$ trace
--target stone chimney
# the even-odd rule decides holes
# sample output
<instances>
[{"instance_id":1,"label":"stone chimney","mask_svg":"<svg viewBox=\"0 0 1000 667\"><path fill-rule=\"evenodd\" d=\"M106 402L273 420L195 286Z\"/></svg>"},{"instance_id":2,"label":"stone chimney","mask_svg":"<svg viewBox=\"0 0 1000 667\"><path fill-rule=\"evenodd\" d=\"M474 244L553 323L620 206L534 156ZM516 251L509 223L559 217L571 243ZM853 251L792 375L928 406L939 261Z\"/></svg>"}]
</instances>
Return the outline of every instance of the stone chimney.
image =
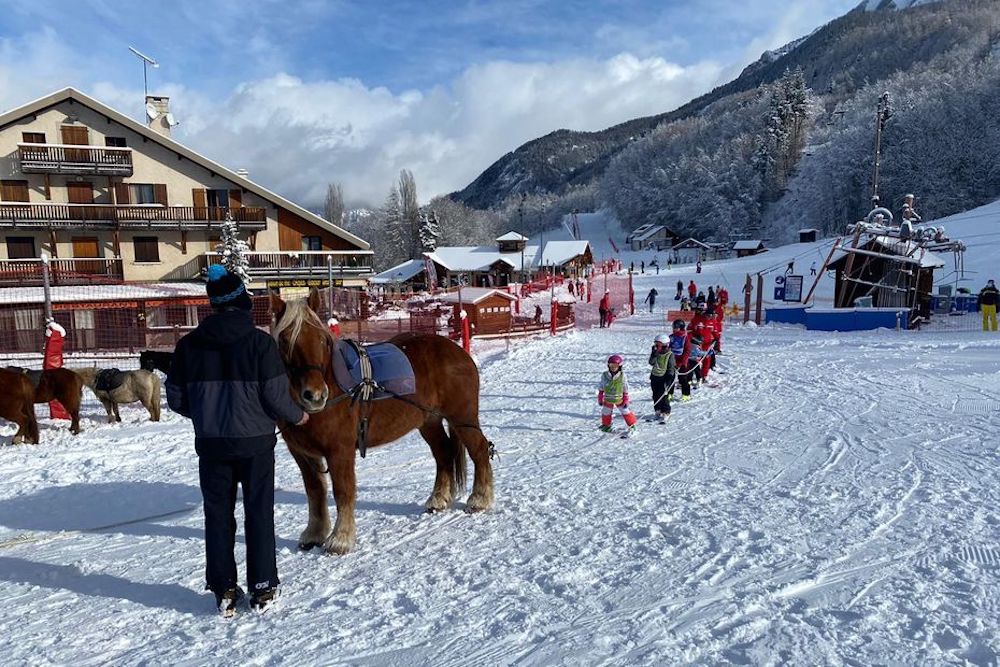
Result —
<instances>
[{"instance_id":1,"label":"stone chimney","mask_svg":"<svg viewBox=\"0 0 1000 667\"><path fill-rule=\"evenodd\" d=\"M169 97L162 96L146 95L146 105L148 126L155 131L167 137L171 136L171 128L174 123L168 122L169 106ZM155 112L155 116L151 118L149 111Z\"/></svg>"}]
</instances>

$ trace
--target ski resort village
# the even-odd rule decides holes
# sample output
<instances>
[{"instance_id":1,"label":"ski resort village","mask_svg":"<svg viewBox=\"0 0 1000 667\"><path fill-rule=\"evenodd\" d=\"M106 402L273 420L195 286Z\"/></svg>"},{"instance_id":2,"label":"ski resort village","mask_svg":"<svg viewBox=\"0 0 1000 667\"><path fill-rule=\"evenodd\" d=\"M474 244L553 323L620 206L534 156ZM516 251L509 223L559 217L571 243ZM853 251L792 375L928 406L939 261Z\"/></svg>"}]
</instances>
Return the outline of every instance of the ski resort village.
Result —
<instances>
[{"instance_id":1,"label":"ski resort village","mask_svg":"<svg viewBox=\"0 0 1000 667\"><path fill-rule=\"evenodd\" d=\"M355 665L386 666L603 665L998 665L1000 656L1000 433L1000 4L989 0L845 0L589 3L230 3L209 0L200 7L85 2L12 3L0 30L0 580L5 598L0 665Z\"/></svg>"}]
</instances>

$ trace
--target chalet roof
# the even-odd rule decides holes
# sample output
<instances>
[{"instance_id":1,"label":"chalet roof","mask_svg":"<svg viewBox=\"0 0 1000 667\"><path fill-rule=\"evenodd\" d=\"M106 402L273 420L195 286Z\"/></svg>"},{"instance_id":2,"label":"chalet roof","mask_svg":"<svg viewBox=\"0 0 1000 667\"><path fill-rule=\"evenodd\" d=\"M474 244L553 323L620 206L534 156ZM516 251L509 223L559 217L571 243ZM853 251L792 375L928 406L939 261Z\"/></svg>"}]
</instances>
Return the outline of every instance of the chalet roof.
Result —
<instances>
[{"instance_id":1,"label":"chalet roof","mask_svg":"<svg viewBox=\"0 0 1000 667\"><path fill-rule=\"evenodd\" d=\"M640 231L642 228L637 229L632 236L632 241L643 241L653 236L666 228L662 225L654 225L647 229Z\"/></svg>"},{"instance_id":2,"label":"chalet roof","mask_svg":"<svg viewBox=\"0 0 1000 667\"><path fill-rule=\"evenodd\" d=\"M62 102L71 100L123 125L151 141L155 142L221 176L277 206L290 211L306 220L356 246L362 250L369 250L370 246L367 242L319 216L202 155L138 122L72 87L67 87L23 105L0 115L0 130L27 116L33 115Z\"/></svg>"},{"instance_id":3,"label":"chalet roof","mask_svg":"<svg viewBox=\"0 0 1000 667\"><path fill-rule=\"evenodd\" d=\"M516 232L511 231L495 239L497 242L504 241L526 241L529 239Z\"/></svg>"},{"instance_id":4,"label":"chalet roof","mask_svg":"<svg viewBox=\"0 0 1000 667\"><path fill-rule=\"evenodd\" d=\"M671 249L675 249L692 248L699 247L710 250L712 248L705 243L697 240L693 238L689 238L674 245Z\"/></svg>"},{"instance_id":5,"label":"chalet roof","mask_svg":"<svg viewBox=\"0 0 1000 667\"><path fill-rule=\"evenodd\" d=\"M756 250L764 247L763 241L756 239L745 239L736 241L733 246L733 250Z\"/></svg>"},{"instance_id":6,"label":"chalet roof","mask_svg":"<svg viewBox=\"0 0 1000 667\"><path fill-rule=\"evenodd\" d=\"M478 304L490 296L498 295L510 301L515 301L516 297L504 291L490 288L484 288L466 287L461 290L462 303L467 303ZM441 302L448 303L459 303L459 295L458 291L453 291L437 297Z\"/></svg>"},{"instance_id":7,"label":"chalet roof","mask_svg":"<svg viewBox=\"0 0 1000 667\"><path fill-rule=\"evenodd\" d=\"M207 296L204 282L186 282L138 283L101 285L99 290L92 285L68 286L54 286L50 288L51 300L56 303L81 302L113 302L201 297ZM27 304L32 303L45 303L44 287L3 287L3 298L5 303Z\"/></svg>"},{"instance_id":8,"label":"chalet roof","mask_svg":"<svg viewBox=\"0 0 1000 667\"><path fill-rule=\"evenodd\" d=\"M407 261L395 266L372 277L369 281L375 284L390 284L400 282L404 282L413 278L425 270L425 268L423 260L407 260Z\"/></svg>"},{"instance_id":9,"label":"chalet roof","mask_svg":"<svg viewBox=\"0 0 1000 667\"><path fill-rule=\"evenodd\" d=\"M589 248L589 242L585 240L577 241L552 241L545 244L541 260L542 266L560 266L573 259L586 253Z\"/></svg>"},{"instance_id":10,"label":"chalet roof","mask_svg":"<svg viewBox=\"0 0 1000 667\"><path fill-rule=\"evenodd\" d=\"M521 267L521 251L504 253L499 252L495 246L449 247L438 247L434 252L424 254L448 271L486 271L499 260L504 259L506 263L513 267ZM535 258L538 253L538 246L527 245L524 250L524 267L529 268L535 265Z\"/></svg>"}]
</instances>

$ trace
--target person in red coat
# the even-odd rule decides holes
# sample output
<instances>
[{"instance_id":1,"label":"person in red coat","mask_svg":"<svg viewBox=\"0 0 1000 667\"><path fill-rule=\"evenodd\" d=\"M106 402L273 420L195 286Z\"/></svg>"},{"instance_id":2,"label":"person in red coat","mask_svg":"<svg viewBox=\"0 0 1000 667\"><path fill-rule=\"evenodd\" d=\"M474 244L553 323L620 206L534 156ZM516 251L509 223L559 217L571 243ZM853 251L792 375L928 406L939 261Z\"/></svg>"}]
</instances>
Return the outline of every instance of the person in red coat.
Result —
<instances>
[{"instance_id":1,"label":"person in red coat","mask_svg":"<svg viewBox=\"0 0 1000 667\"><path fill-rule=\"evenodd\" d=\"M692 279L689 283L688 288L689 297L694 300L696 296L698 291L695 283Z\"/></svg>"},{"instance_id":2,"label":"person in red coat","mask_svg":"<svg viewBox=\"0 0 1000 667\"><path fill-rule=\"evenodd\" d=\"M608 318L611 309L610 302L610 291L606 289L599 303L600 328L606 328L609 324Z\"/></svg>"}]
</instances>

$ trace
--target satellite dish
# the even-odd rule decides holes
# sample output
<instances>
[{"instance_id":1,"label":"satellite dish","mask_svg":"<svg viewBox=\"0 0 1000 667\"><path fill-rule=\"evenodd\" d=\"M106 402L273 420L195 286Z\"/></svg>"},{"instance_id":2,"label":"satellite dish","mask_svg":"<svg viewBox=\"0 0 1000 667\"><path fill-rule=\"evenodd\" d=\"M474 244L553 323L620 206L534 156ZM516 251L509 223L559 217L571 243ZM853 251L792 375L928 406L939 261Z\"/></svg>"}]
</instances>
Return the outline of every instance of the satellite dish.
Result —
<instances>
[{"instance_id":1,"label":"satellite dish","mask_svg":"<svg viewBox=\"0 0 1000 667\"><path fill-rule=\"evenodd\" d=\"M154 120L159 116L158 112L152 102L146 102L145 108L147 115L150 120Z\"/></svg>"},{"instance_id":2,"label":"satellite dish","mask_svg":"<svg viewBox=\"0 0 1000 667\"><path fill-rule=\"evenodd\" d=\"M175 118L172 112L168 112L165 117L168 125L172 127L177 125L178 121Z\"/></svg>"}]
</instances>

